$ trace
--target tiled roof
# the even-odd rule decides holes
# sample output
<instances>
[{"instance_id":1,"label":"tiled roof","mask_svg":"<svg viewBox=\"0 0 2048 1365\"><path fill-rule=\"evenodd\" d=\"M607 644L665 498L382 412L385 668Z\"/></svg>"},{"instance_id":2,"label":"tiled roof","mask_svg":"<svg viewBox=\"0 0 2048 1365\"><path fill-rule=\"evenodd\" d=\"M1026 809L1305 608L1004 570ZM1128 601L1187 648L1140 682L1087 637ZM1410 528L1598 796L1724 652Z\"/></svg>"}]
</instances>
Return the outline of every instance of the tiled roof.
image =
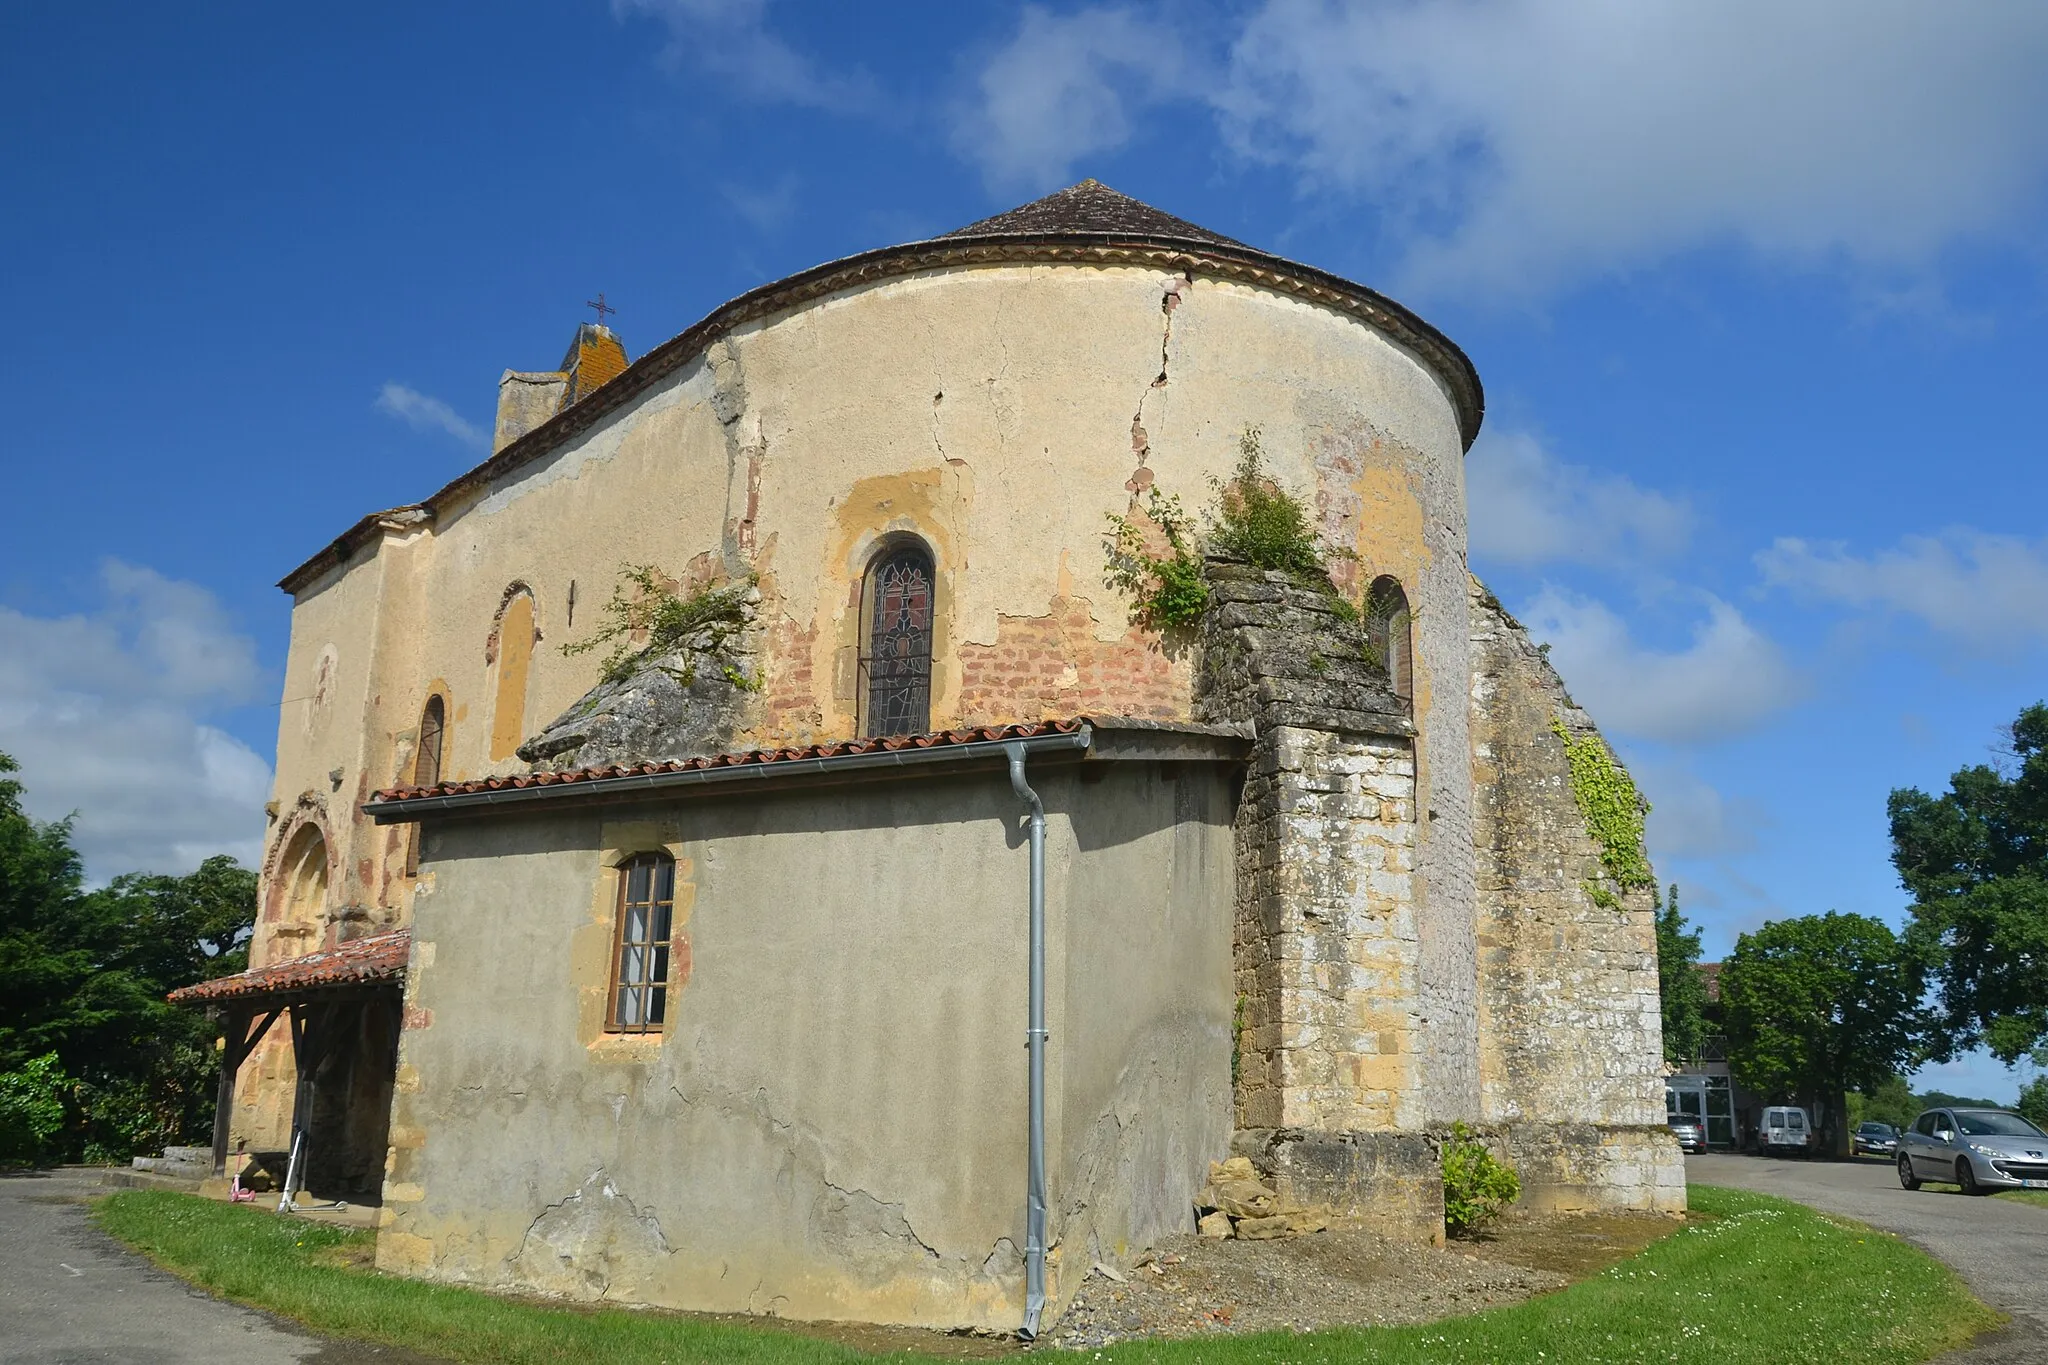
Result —
<instances>
[{"instance_id":1,"label":"tiled roof","mask_svg":"<svg viewBox=\"0 0 2048 1365\"><path fill-rule=\"evenodd\" d=\"M1186 242L1243 248L1244 244L1164 212L1090 179L947 234L940 240L1047 235L1096 235L1145 241Z\"/></svg>"},{"instance_id":2,"label":"tiled roof","mask_svg":"<svg viewBox=\"0 0 2048 1365\"><path fill-rule=\"evenodd\" d=\"M403 929L342 943L334 948L270 964L235 975L184 987L166 997L173 1003L197 1004L342 986L401 980L410 958L411 929Z\"/></svg>"},{"instance_id":3,"label":"tiled roof","mask_svg":"<svg viewBox=\"0 0 2048 1365\"><path fill-rule=\"evenodd\" d=\"M1703 981L1706 997L1710 1003L1718 1003L1720 999L1720 976L1723 963L1718 962L1696 963L1696 969Z\"/></svg>"},{"instance_id":4,"label":"tiled roof","mask_svg":"<svg viewBox=\"0 0 2048 1365\"><path fill-rule=\"evenodd\" d=\"M920 749L931 749L1042 736L1080 733L1086 722L1078 719L943 731L930 734L871 738L792 748L755 750L658 763L618 765L568 771L544 771L465 781L444 782L432 787L402 786L376 792L371 803L377 803L579 783L608 779L742 767L758 767L787 762Z\"/></svg>"}]
</instances>

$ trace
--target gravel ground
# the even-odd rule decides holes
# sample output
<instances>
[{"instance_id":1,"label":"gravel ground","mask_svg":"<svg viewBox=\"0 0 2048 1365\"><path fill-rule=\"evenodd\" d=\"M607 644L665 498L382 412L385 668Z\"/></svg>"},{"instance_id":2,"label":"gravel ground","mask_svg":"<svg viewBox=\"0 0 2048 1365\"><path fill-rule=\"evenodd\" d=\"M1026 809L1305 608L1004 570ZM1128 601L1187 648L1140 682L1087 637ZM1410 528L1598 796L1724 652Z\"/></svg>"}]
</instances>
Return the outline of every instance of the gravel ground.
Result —
<instances>
[{"instance_id":1,"label":"gravel ground","mask_svg":"<svg viewBox=\"0 0 2048 1365\"><path fill-rule=\"evenodd\" d=\"M1509 1304L1552 1290L1628 1255L1681 1225L1660 1215L1593 1218L1517 1219L1488 1241L1419 1249L1355 1230L1333 1230L1276 1241L1222 1241L1191 1236L1168 1239L1151 1262L1115 1278L1098 1268L1044 1341L1053 1347L1090 1348L1132 1337L1190 1337L1216 1333L1423 1322Z\"/></svg>"}]
</instances>

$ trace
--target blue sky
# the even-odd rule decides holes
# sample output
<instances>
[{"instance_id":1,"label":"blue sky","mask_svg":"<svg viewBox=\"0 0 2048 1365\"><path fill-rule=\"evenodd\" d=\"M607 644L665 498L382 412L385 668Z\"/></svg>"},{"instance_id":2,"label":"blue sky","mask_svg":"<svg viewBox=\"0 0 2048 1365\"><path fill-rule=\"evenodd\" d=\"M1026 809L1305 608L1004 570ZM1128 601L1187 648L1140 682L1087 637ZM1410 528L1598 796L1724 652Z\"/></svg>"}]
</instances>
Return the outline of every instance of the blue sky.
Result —
<instances>
[{"instance_id":1,"label":"blue sky","mask_svg":"<svg viewBox=\"0 0 2048 1365\"><path fill-rule=\"evenodd\" d=\"M742 290L828 258L952 228L1088 175L1216 230L1386 289L1438 324L1472 354L1490 390L1487 428L1470 458L1474 566L1537 633L1653 799L1652 851L1718 954L1764 919L1836 908L1897 917L1904 902L1887 862L1884 795L1987 758L2017 709L2048 694L2048 474L2036 404L2048 358L2048 7L2018 3L1398 3L852 6L732 0L466 6L17 6L0 47L0 355L13 406L0 441L12 512L0 548L0 747L21 757L38 814L80 810L79 837L96 877L257 849L289 614L274 580L366 511L417 499L478 458L501 369L551 366L599 289L635 356ZM1927 1078L2008 1096L2013 1077L1976 1060Z\"/></svg>"}]
</instances>

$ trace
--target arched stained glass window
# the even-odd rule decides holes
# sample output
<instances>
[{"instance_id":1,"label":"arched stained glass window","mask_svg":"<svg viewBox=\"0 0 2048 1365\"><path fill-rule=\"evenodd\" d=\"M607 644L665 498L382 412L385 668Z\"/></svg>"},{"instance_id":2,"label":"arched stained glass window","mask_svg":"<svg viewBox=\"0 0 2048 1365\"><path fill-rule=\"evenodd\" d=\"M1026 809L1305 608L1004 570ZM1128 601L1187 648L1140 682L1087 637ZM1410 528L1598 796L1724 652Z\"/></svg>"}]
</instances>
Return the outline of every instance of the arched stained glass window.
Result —
<instances>
[{"instance_id":1,"label":"arched stained glass window","mask_svg":"<svg viewBox=\"0 0 2048 1365\"><path fill-rule=\"evenodd\" d=\"M861 662L864 696L863 734L874 736L922 734L930 728L930 687L933 647L935 594L933 558L925 546L912 542L888 546L871 565L863 593L868 619Z\"/></svg>"},{"instance_id":2,"label":"arched stained glass window","mask_svg":"<svg viewBox=\"0 0 2048 1365\"><path fill-rule=\"evenodd\" d=\"M1381 576L1373 581L1368 592L1365 615L1368 642L1378 660L1386 669L1393 692L1404 701L1412 700L1412 637L1410 608L1403 588L1393 576Z\"/></svg>"}]
</instances>

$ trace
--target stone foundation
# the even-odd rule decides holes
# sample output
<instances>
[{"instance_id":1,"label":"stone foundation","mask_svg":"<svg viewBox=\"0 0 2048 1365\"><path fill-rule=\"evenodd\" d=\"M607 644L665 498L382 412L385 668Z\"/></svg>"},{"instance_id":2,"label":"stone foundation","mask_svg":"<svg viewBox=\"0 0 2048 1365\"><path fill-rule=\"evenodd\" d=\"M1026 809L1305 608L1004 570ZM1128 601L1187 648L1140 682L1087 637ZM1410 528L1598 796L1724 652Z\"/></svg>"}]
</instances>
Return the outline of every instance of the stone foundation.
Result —
<instances>
[{"instance_id":1,"label":"stone foundation","mask_svg":"<svg viewBox=\"0 0 2048 1365\"><path fill-rule=\"evenodd\" d=\"M1686 1207L1686 1180L1683 1155L1665 1125L1581 1124L1529 1124L1509 1125L1504 1134L1507 1155L1522 1181L1523 1194L1519 1207L1548 1212L1615 1210L1682 1212Z\"/></svg>"},{"instance_id":2,"label":"stone foundation","mask_svg":"<svg viewBox=\"0 0 2048 1365\"><path fill-rule=\"evenodd\" d=\"M1232 1137L1232 1154L1249 1157L1278 1190L1283 1202L1326 1215L1333 1225L1363 1228L1398 1241L1442 1243L1444 1210L1441 1162L1436 1140L1418 1133L1283 1129L1239 1129Z\"/></svg>"}]
</instances>

